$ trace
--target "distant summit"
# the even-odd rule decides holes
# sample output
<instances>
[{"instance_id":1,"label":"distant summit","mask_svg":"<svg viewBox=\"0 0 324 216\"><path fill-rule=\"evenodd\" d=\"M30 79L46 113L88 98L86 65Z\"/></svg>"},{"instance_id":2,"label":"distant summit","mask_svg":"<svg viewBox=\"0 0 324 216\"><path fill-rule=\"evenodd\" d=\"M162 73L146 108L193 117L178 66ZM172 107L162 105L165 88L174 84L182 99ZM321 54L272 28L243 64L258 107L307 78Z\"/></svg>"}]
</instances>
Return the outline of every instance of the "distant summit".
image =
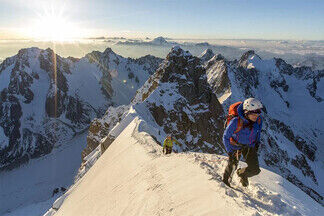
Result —
<instances>
[{"instance_id":1,"label":"distant summit","mask_svg":"<svg viewBox=\"0 0 324 216\"><path fill-rule=\"evenodd\" d=\"M115 44L119 45L135 45L154 46L163 46L167 45L170 46L174 45L178 45L178 43L174 42L170 42L166 40L170 38L165 38L161 36L154 39L150 41L146 41L150 38L146 37L145 41L141 40L136 40L130 39L126 41L120 41Z\"/></svg>"},{"instance_id":2,"label":"distant summit","mask_svg":"<svg viewBox=\"0 0 324 216\"><path fill-rule=\"evenodd\" d=\"M159 37L158 37L152 40L151 43L159 45L167 44L168 43L166 39L161 36Z\"/></svg>"},{"instance_id":3,"label":"distant summit","mask_svg":"<svg viewBox=\"0 0 324 216\"><path fill-rule=\"evenodd\" d=\"M207 62L208 61L212 58L213 58L215 54L213 52L211 49L206 49L205 51L198 56L203 62Z\"/></svg>"},{"instance_id":4,"label":"distant summit","mask_svg":"<svg viewBox=\"0 0 324 216\"><path fill-rule=\"evenodd\" d=\"M206 47L210 46L211 45L207 42L202 42L200 43L196 43L195 46Z\"/></svg>"}]
</instances>

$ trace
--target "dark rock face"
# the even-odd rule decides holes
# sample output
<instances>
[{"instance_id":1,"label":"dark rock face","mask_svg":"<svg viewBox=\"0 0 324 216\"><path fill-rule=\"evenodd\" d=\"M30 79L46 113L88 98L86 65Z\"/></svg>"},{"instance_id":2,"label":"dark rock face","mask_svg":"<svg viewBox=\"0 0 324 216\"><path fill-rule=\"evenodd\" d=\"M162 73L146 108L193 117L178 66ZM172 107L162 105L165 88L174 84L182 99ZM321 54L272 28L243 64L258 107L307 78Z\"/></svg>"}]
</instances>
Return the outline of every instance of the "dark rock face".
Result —
<instances>
[{"instance_id":1,"label":"dark rock face","mask_svg":"<svg viewBox=\"0 0 324 216\"><path fill-rule=\"evenodd\" d=\"M156 71L148 80L141 89L139 89L131 104L134 109L149 111L155 121L162 129L166 133L170 133L183 144L179 149L181 151L198 151L214 153L223 153L222 139L223 121L224 112L222 108L207 82L205 69L203 68L201 60L178 47L174 47L167 57ZM88 145L82 154L83 158L99 145L102 139L107 138L101 144L102 153L110 144L115 138L110 136L109 131L128 114L129 107L120 106L116 108L109 108L103 118L92 121L87 139ZM172 105L172 109L167 107Z\"/></svg>"},{"instance_id":2,"label":"dark rock face","mask_svg":"<svg viewBox=\"0 0 324 216\"><path fill-rule=\"evenodd\" d=\"M218 55L217 55L209 61L208 62L206 66L207 76L210 77L214 76L216 77L209 79L209 84L214 87L213 89L216 94L217 95L226 92L230 91L231 86L230 81L228 77L228 71L230 67L229 62L225 60L222 56Z\"/></svg>"},{"instance_id":3,"label":"dark rock face","mask_svg":"<svg viewBox=\"0 0 324 216\"><path fill-rule=\"evenodd\" d=\"M66 118L71 120L72 123L77 124L83 124L88 125L90 122L90 113L91 111L89 107L88 107L77 98L71 97L69 97L69 100L67 106L68 108L65 116Z\"/></svg>"},{"instance_id":4,"label":"dark rock face","mask_svg":"<svg viewBox=\"0 0 324 216\"><path fill-rule=\"evenodd\" d=\"M248 63L247 61L250 56L255 55L255 54L254 50L248 50L250 51L245 52L241 57L238 63L239 67L247 68L248 67Z\"/></svg>"},{"instance_id":5,"label":"dark rock face","mask_svg":"<svg viewBox=\"0 0 324 216\"><path fill-rule=\"evenodd\" d=\"M20 131L20 117L22 116L22 112L21 107L19 101L15 96L10 95L5 99L7 100L1 100L0 103L0 125L3 129L4 133L9 140L8 146L3 149L0 153L1 158L0 160L1 164L8 164L15 160L15 159L11 154L10 156L10 152L16 150L18 154L21 152L17 149L17 151L15 148L20 141L21 136Z\"/></svg>"},{"instance_id":6,"label":"dark rock face","mask_svg":"<svg viewBox=\"0 0 324 216\"><path fill-rule=\"evenodd\" d=\"M323 98L319 96L318 92L317 91L317 84L320 80L320 79L324 77L324 70L320 70L322 71L317 71L317 75L316 73L315 75L310 77L311 80L312 78L312 82L307 86L307 90L308 89L311 96L315 98L318 102L323 102Z\"/></svg>"},{"instance_id":7,"label":"dark rock face","mask_svg":"<svg viewBox=\"0 0 324 216\"><path fill-rule=\"evenodd\" d=\"M4 148L0 149L0 170L14 168L27 161L31 158L37 157L43 154L42 152L49 152L51 148L51 145L46 137L38 133L36 134L25 128L21 129L23 111L22 108L22 103L29 104L34 98L34 94L31 89L31 86L37 77L33 77L27 72L30 67L28 49L21 49L15 58L12 58L5 62L7 63L2 65L3 69L10 66L8 62L14 65L10 74L10 81L7 88L5 88L1 91L0 110L0 125L3 129L5 136L8 137L8 145ZM37 140L35 148L30 146L32 144L31 139Z\"/></svg>"},{"instance_id":8,"label":"dark rock face","mask_svg":"<svg viewBox=\"0 0 324 216\"><path fill-rule=\"evenodd\" d=\"M48 72L49 75L51 80L51 84L53 85L55 84L60 91L66 92L68 91L68 87L66 78L63 74L71 74L68 64L59 56L54 53L54 51L48 48L47 50L41 51L40 55L39 56L40 68Z\"/></svg>"},{"instance_id":9,"label":"dark rock face","mask_svg":"<svg viewBox=\"0 0 324 216\"><path fill-rule=\"evenodd\" d=\"M56 118L60 117L62 113L66 111L66 105L68 102L68 97L67 95L68 87L66 78L64 74L71 74L68 64L64 62L62 58L55 54L49 47L46 51L41 51L39 58L40 68L48 72L50 79L50 89L48 95L46 99L45 107L47 115L50 117Z\"/></svg>"},{"instance_id":10,"label":"dark rock face","mask_svg":"<svg viewBox=\"0 0 324 216\"><path fill-rule=\"evenodd\" d=\"M204 62L206 62L213 58L215 55L211 49L207 49L198 57Z\"/></svg>"},{"instance_id":11,"label":"dark rock face","mask_svg":"<svg viewBox=\"0 0 324 216\"><path fill-rule=\"evenodd\" d=\"M144 69L148 71L150 75L151 74L152 74L156 71L163 60L163 59L150 55L147 55L140 58L134 60L134 62L138 63L140 65L144 65Z\"/></svg>"},{"instance_id":12,"label":"dark rock face","mask_svg":"<svg viewBox=\"0 0 324 216\"><path fill-rule=\"evenodd\" d=\"M285 74L292 75L302 80L309 80L309 84L307 86L309 93L316 101L321 102L323 101L323 98L318 95L317 91L317 84L320 80L320 79L324 77L324 70L317 70L313 71L310 67L305 67L305 66L294 68L289 64L287 64L284 60L280 59L275 59L276 61L276 65L279 69L281 74Z\"/></svg>"},{"instance_id":13,"label":"dark rock face","mask_svg":"<svg viewBox=\"0 0 324 216\"><path fill-rule=\"evenodd\" d=\"M32 91L31 92L30 87L33 82L33 77L23 71L24 69L24 65L21 61L17 61L12 71L11 75L11 79L8 87L8 91L12 94L22 95L25 98L24 103L30 103L33 99L34 95Z\"/></svg>"},{"instance_id":14,"label":"dark rock face","mask_svg":"<svg viewBox=\"0 0 324 216\"><path fill-rule=\"evenodd\" d=\"M302 170L303 174L306 176L307 176L311 177L313 181L317 184L318 184L317 180L314 174L314 173L306 160L304 155L297 155L291 162L294 166Z\"/></svg>"},{"instance_id":15,"label":"dark rock face","mask_svg":"<svg viewBox=\"0 0 324 216\"><path fill-rule=\"evenodd\" d=\"M102 72L102 78L100 82L102 86L102 91L109 99L113 95L114 91L111 85L111 82L112 78L110 73L109 62L113 60L110 59L114 58L114 60L118 65L119 63L119 56L114 53L110 48L108 48L102 53L98 51L94 51L90 53L85 56L89 61L91 63L95 64L99 67Z\"/></svg>"},{"instance_id":16,"label":"dark rock face","mask_svg":"<svg viewBox=\"0 0 324 216\"><path fill-rule=\"evenodd\" d=\"M217 99L215 94L213 94L207 81L206 72L201 63L200 59L184 51L178 47L174 47L167 57L163 65L155 73L148 92L143 94L143 101L147 98L146 102L152 115L157 123L162 126L165 132L173 134L176 138L183 141L186 145L181 149L184 151L200 151L212 153L219 152L223 152L223 146L220 146L222 134L222 118L224 114L222 108ZM156 95L162 97L165 95L172 97L178 95L182 96L178 100L174 102L172 110L168 110L163 106L157 104ZM177 87L172 90L161 88L164 83L173 84ZM155 97L149 97L154 91ZM191 140L186 139L188 136L192 136Z\"/></svg>"},{"instance_id":17,"label":"dark rock face","mask_svg":"<svg viewBox=\"0 0 324 216\"><path fill-rule=\"evenodd\" d=\"M106 129L110 126L106 124L102 124L100 120L94 119L91 123L90 125L88 134L87 139L87 147L82 151L81 156L83 162L84 160L84 158L94 150L100 143L101 139L102 139L107 136L109 131Z\"/></svg>"},{"instance_id":18,"label":"dark rock face","mask_svg":"<svg viewBox=\"0 0 324 216\"><path fill-rule=\"evenodd\" d=\"M125 111L129 109L129 106L120 106L116 108L112 107L109 107L102 119L98 119L96 118L91 122L87 138L87 147L82 151L81 156L83 162L84 158L96 148L101 144L101 152L103 153L113 141L116 138L111 136L107 137L108 134L113 127L119 122L120 122ZM102 138L106 138L106 139L105 143L101 143Z\"/></svg>"},{"instance_id":19,"label":"dark rock face","mask_svg":"<svg viewBox=\"0 0 324 216\"><path fill-rule=\"evenodd\" d=\"M315 155L317 148L314 144L310 142L308 144L305 140L298 136L295 136L294 133L289 126L278 120L270 118L270 129L282 134L289 140L293 143L294 143L297 149L303 153L312 161L316 160L315 159Z\"/></svg>"}]
</instances>

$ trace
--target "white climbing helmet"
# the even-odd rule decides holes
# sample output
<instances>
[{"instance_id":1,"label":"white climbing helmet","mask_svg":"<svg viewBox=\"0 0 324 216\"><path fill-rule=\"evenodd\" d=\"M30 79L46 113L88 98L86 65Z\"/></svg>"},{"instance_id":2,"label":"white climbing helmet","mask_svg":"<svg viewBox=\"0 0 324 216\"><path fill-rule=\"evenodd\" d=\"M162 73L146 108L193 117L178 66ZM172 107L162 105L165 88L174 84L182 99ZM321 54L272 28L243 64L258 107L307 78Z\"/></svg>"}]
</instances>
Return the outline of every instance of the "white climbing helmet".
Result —
<instances>
[{"instance_id":1,"label":"white climbing helmet","mask_svg":"<svg viewBox=\"0 0 324 216\"><path fill-rule=\"evenodd\" d=\"M250 98L246 99L243 103L243 110L246 111L252 111L262 109L263 107L262 103L258 100L254 98Z\"/></svg>"}]
</instances>

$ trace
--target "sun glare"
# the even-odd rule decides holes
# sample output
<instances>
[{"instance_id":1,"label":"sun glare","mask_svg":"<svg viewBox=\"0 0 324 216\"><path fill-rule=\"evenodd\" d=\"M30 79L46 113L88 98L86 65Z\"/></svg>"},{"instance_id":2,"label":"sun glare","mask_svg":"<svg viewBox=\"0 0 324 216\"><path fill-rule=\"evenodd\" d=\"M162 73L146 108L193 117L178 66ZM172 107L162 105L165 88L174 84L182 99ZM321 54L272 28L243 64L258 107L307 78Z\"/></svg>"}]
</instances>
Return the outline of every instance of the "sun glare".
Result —
<instances>
[{"instance_id":1,"label":"sun glare","mask_svg":"<svg viewBox=\"0 0 324 216\"><path fill-rule=\"evenodd\" d=\"M79 28L68 19L64 12L64 7L56 10L48 6L47 9L44 9L43 13L37 15L37 18L33 20L33 21L28 29L29 36L37 40L52 41L64 41L82 37L80 28Z\"/></svg>"},{"instance_id":2,"label":"sun glare","mask_svg":"<svg viewBox=\"0 0 324 216\"><path fill-rule=\"evenodd\" d=\"M63 41L78 37L77 32L78 34L78 29L66 20L61 17L50 15L52 16L46 15L48 16L43 16L39 18L39 19L35 24L33 28L32 35L33 38L41 40L58 41Z\"/></svg>"}]
</instances>

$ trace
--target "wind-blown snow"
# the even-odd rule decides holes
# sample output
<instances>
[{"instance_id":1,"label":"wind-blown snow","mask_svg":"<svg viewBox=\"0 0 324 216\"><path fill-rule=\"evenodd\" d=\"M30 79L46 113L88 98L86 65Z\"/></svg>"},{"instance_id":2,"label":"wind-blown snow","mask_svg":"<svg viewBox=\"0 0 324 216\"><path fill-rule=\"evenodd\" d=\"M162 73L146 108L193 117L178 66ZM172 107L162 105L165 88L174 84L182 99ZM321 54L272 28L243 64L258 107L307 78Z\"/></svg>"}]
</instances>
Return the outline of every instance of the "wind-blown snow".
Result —
<instances>
[{"instance_id":1,"label":"wind-blown snow","mask_svg":"<svg viewBox=\"0 0 324 216\"><path fill-rule=\"evenodd\" d=\"M166 156L162 154L161 148L145 130L150 127L147 123L136 116L120 134L83 178L79 181L64 195L53 204L53 208L47 212L45 216L74 215L94 215L98 216L107 215L220 215L324 215L324 208L307 196L299 189L278 175L263 169L259 176L251 179L249 188L239 186L238 179L234 178L233 184L236 189L227 188L220 180L226 164L226 157L199 153L189 153L174 154Z\"/></svg>"}]
</instances>

